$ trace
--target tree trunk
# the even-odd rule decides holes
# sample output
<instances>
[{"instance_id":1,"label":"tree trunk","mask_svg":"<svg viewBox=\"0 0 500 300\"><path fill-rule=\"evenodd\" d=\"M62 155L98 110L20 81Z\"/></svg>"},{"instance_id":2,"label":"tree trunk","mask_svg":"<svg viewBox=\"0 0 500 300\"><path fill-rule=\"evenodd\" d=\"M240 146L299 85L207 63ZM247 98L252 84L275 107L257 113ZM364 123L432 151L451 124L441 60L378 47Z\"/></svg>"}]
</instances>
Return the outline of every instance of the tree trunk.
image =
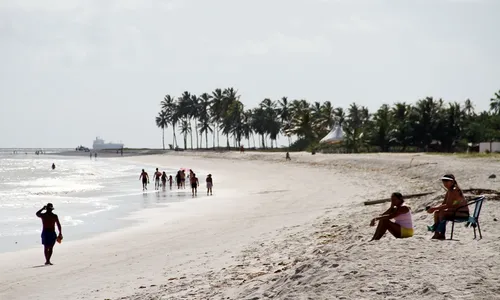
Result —
<instances>
[{"instance_id":1,"label":"tree trunk","mask_svg":"<svg viewBox=\"0 0 500 300\"><path fill-rule=\"evenodd\" d=\"M217 128L217 147L220 148L220 142L219 129L219 125L218 123L216 124Z\"/></svg>"},{"instance_id":2,"label":"tree trunk","mask_svg":"<svg viewBox=\"0 0 500 300\"><path fill-rule=\"evenodd\" d=\"M193 149L193 145L192 130L192 125L190 121L189 127L190 131L189 130L190 139L191 149Z\"/></svg>"},{"instance_id":3,"label":"tree trunk","mask_svg":"<svg viewBox=\"0 0 500 300\"><path fill-rule=\"evenodd\" d=\"M208 129L205 133L206 145L206 149L208 149Z\"/></svg>"},{"instance_id":4,"label":"tree trunk","mask_svg":"<svg viewBox=\"0 0 500 300\"><path fill-rule=\"evenodd\" d=\"M164 131L165 133L165 128L162 128L162 138L163 150L165 150L165 136Z\"/></svg>"},{"instance_id":5,"label":"tree trunk","mask_svg":"<svg viewBox=\"0 0 500 300\"><path fill-rule=\"evenodd\" d=\"M178 147L177 141L176 140L176 136L175 125L173 125L173 143L174 149Z\"/></svg>"},{"instance_id":6,"label":"tree trunk","mask_svg":"<svg viewBox=\"0 0 500 300\"><path fill-rule=\"evenodd\" d=\"M196 143L197 143L196 148L197 150L199 147L198 132L198 130L196 120L195 121L195 127Z\"/></svg>"},{"instance_id":7,"label":"tree trunk","mask_svg":"<svg viewBox=\"0 0 500 300\"><path fill-rule=\"evenodd\" d=\"M226 134L227 146L228 149L230 149L229 138L229 134Z\"/></svg>"}]
</instances>

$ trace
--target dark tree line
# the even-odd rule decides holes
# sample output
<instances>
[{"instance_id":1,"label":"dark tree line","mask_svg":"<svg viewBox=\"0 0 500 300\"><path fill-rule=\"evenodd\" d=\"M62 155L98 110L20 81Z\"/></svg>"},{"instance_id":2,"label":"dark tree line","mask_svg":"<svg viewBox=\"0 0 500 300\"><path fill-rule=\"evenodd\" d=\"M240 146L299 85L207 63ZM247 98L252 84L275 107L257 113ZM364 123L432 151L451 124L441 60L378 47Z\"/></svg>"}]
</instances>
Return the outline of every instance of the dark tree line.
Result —
<instances>
[{"instance_id":1,"label":"dark tree line","mask_svg":"<svg viewBox=\"0 0 500 300\"><path fill-rule=\"evenodd\" d=\"M303 100L288 100L287 96L277 100L265 99L256 107L247 109L240 100L240 96L235 88L219 89L197 96L186 91L179 97L165 96L161 103L161 109L156 118L156 125L163 130L171 127L173 135L172 147L179 147L177 139L179 133L183 148L201 148L218 147L223 143L225 147L239 147L245 140L249 146L264 148L278 147L277 139L280 135L288 137L290 150L303 150L317 146L320 139L324 136L336 125L341 125L344 133L344 140L340 147L349 152L370 151L401 151L418 150L453 151L462 149L471 143L500 140L500 90L490 100L490 107L488 111L476 112L472 101L468 99L463 102L445 102L441 99L426 97L413 104L402 102L391 105L383 104L377 111L371 112L364 106L353 103L347 108L334 107L330 101L322 103ZM165 144L163 133L163 149ZM211 140L209 144L209 133Z\"/></svg>"}]
</instances>

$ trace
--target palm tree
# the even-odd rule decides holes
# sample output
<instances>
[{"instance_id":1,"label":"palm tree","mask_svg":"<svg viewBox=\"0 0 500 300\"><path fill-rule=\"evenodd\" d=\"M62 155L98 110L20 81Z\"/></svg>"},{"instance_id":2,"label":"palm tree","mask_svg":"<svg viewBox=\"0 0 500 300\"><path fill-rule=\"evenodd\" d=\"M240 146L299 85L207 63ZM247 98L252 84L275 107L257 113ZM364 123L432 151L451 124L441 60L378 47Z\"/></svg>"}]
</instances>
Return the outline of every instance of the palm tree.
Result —
<instances>
[{"instance_id":1,"label":"palm tree","mask_svg":"<svg viewBox=\"0 0 500 300\"><path fill-rule=\"evenodd\" d=\"M381 151L386 152L389 150L389 144L391 140L392 127L394 123L391 118L390 108L387 104L383 104L373 116L373 120L371 128L372 133L371 135L373 143L374 144L380 147Z\"/></svg>"},{"instance_id":2,"label":"palm tree","mask_svg":"<svg viewBox=\"0 0 500 300\"><path fill-rule=\"evenodd\" d=\"M165 134L165 128L169 127L168 126L168 116L166 112L167 111L161 110L158 115L155 119L157 127L161 128L162 130L162 140L163 150L165 150L165 143L164 136L165 138L164 132Z\"/></svg>"},{"instance_id":3,"label":"palm tree","mask_svg":"<svg viewBox=\"0 0 500 300\"><path fill-rule=\"evenodd\" d=\"M208 148L208 132L213 133L213 131L210 125L211 125L210 120L210 110L211 100L212 96L207 93L204 93L200 96L199 101L200 101L199 106L199 112L198 116L199 120L198 127L199 125L200 139L202 136L204 132L205 134L206 144L206 148ZM200 148L202 145L202 140L200 143Z\"/></svg>"},{"instance_id":4,"label":"palm tree","mask_svg":"<svg viewBox=\"0 0 500 300\"><path fill-rule=\"evenodd\" d=\"M176 133L176 125L178 121L177 110L177 103L176 103L174 98L167 94L161 102L161 109L166 112L167 116L168 123L172 125L173 135L173 147L177 148Z\"/></svg>"},{"instance_id":5,"label":"palm tree","mask_svg":"<svg viewBox=\"0 0 500 300\"><path fill-rule=\"evenodd\" d=\"M466 116L473 116L471 115L475 114L474 109L474 105L470 99L466 99L464 105L464 109L463 111Z\"/></svg>"},{"instance_id":6,"label":"palm tree","mask_svg":"<svg viewBox=\"0 0 500 300\"><path fill-rule=\"evenodd\" d=\"M238 91L233 88L226 88L223 92L222 105L221 109L222 109L221 113L222 121L225 125L223 126L227 129L222 131L226 135L227 141L227 148L230 148L229 141L229 135L231 132L231 126L230 122L232 117L228 115L233 104L234 103L238 101L240 97L238 96L237 92Z\"/></svg>"},{"instance_id":7,"label":"palm tree","mask_svg":"<svg viewBox=\"0 0 500 300\"><path fill-rule=\"evenodd\" d=\"M197 129L198 124L197 121L199 117L199 99L196 95L192 94L191 97L189 104L189 118L195 120L195 127L196 143L196 148L199 148L198 131L198 127ZM190 132L191 144L191 150L193 147L192 134ZM191 125L191 121L190 120L190 125Z\"/></svg>"},{"instance_id":8,"label":"palm tree","mask_svg":"<svg viewBox=\"0 0 500 300\"><path fill-rule=\"evenodd\" d=\"M212 100L210 109L211 111L212 122L215 124L215 130L217 134L217 147L220 147L219 138L219 126L222 119L223 109L223 103L225 96L222 90L220 89L215 89L212 93ZM213 137L213 143L215 149L215 133Z\"/></svg>"},{"instance_id":9,"label":"palm tree","mask_svg":"<svg viewBox=\"0 0 500 300\"><path fill-rule=\"evenodd\" d=\"M491 98L490 101L490 112L491 110L494 114L499 115L500 113L500 90L494 94L494 98Z\"/></svg>"},{"instance_id":10,"label":"palm tree","mask_svg":"<svg viewBox=\"0 0 500 300\"><path fill-rule=\"evenodd\" d=\"M291 111L290 104L287 97L282 97L278 102L278 112L281 123L281 131L288 137L289 148L291 144L291 131L290 133L291 125Z\"/></svg>"},{"instance_id":11,"label":"palm tree","mask_svg":"<svg viewBox=\"0 0 500 300\"><path fill-rule=\"evenodd\" d=\"M392 132L392 138L395 143L402 147L402 151L405 151L408 146L411 142L413 137L411 132L412 126L412 122L411 115L413 111L412 107L403 102L395 104L391 110Z\"/></svg>"},{"instance_id":12,"label":"palm tree","mask_svg":"<svg viewBox=\"0 0 500 300\"><path fill-rule=\"evenodd\" d=\"M184 145L184 149L187 149L187 135L191 133L191 127L189 123L186 119L183 119L181 122L181 132L183 135Z\"/></svg>"},{"instance_id":13,"label":"palm tree","mask_svg":"<svg viewBox=\"0 0 500 300\"><path fill-rule=\"evenodd\" d=\"M345 118L345 113L342 107L338 107L334 109L333 114L333 119L335 123L339 126L341 126L344 124Z\"/></svg>"}]
</instances>

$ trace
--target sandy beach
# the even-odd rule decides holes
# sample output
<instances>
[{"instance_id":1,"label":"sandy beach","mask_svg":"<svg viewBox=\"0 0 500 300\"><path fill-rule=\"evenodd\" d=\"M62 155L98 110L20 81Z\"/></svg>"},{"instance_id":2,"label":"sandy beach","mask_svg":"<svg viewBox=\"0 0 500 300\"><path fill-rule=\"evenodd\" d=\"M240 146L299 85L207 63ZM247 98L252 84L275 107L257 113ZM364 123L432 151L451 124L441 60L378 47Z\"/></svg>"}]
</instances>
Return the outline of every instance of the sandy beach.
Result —
<instances>
[{"instance_id":1,"label":"sandy beach","mask_svg":"<svg viewBox=\"0 0 500 300\"><path fill-rule=\"evenodd\" d=\"M496 220L500 215L500 201L487 200L481 214L482 240L473 240L473 230L457 225L454 241L434 241L425 226L432 224L432 216L423 211L426 205L441 201L444 191L440 186L439 177L445 173L453 173L463 189L474 188L499 189L500 180L487 177L499 171L500 161L493 159L415 154L312 155L308 153L291 153L292 161L284 161L284 153L184 152L122 158L146 164L192 167L203 182L206 174L211 173L214 178L214 196L204 196L205 185L202 181L198 197L181 203L173 203L165 207L139 211L130 217L141 221L138 225L84 240L64 242L56 247L52 267L39 267L43 263L42 248L0 254L0 299L326 299L500 299L500 225ZM432 191L431 195L406 201L414 213L415 237L399 240L387 236L376 242L368 242L375 228L368 226L370 219L387 209L387 204L364 206L363 201L388 197L394 190L406 194Z\"/></svg>"}]
</instances>

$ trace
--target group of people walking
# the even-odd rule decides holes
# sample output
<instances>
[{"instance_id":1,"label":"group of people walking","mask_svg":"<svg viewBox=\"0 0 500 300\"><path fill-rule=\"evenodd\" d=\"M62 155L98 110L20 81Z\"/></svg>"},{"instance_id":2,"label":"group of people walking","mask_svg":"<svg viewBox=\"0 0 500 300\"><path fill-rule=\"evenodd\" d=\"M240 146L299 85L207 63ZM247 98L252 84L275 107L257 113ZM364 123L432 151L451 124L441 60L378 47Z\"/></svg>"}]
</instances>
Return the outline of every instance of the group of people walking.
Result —
<instances>
[{"instance_id":1,"label":"group of people walking","mask_svg":"<svg viewBox=\"0 0 500 300\"><path fill-rule=\"evenodd\" d=\"M193 170L190 169L188 175L186 175L185 169L180 169L175 176L175 181L178 189L185 189L185 185L186 179L189 180L193 196L197 196L197 190L199 186L199 180ZM170 189L172 189L174 179L172 175L167 175L165 171L161 172L157 167L155 173L154 171L155 190L159 190L161 188L166 189L167 181L168 181ZM150 182L148 174L143 168L139 178L142 182L143 191L147 190L147 186ZM211 174L208 174L206 179L207 195L212 195L213 180Z\"/></svg>"},{"instance_id":2,"label":"group of people walking","mask_svg":"<svg viewBox=\"0 0 500 300\"><path fill-rule=\"evenodd\" d=\"M436 206L426 208L427 213L434 214L434 225L428 226L428 230L434 233L432 239L445 240L446 223L455 219L463 219L469 217L469 210L466 199L453 174L447 174L441 177L441 181L447 192L442 203ZM388 230L395 238L405 238L412 237L414 233L411 209L407 206L401 193L396 192L391 195L391 207L379 216L371 220L370 226L374 226L378 223L372 240L380 240Z\"/></svg>"}]
</instances>

